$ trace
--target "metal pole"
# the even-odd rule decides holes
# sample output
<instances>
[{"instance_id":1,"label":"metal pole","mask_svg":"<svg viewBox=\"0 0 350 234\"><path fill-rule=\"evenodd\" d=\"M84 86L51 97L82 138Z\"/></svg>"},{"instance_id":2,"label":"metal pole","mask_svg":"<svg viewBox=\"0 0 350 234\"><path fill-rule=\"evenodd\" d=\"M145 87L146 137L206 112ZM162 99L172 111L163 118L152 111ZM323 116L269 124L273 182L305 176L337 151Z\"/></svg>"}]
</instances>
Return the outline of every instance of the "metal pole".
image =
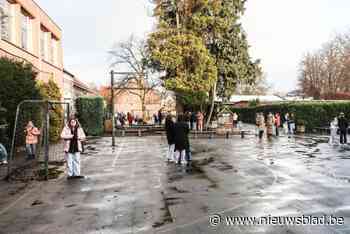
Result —
<instances>
[{"instance_id":1,"label":"metal pole","mask_svg":"<svg viewBox=\"0 0 350 234\"><path fill-rule=\"evenodd\" d=\"M49 102L47 102L46 105L46 110L45 127L45 161L45 178L47 181L48 177L48 171L49 153L49 136L50 138L49 129L49 122L50 118L49 114Z\"/></svg>"},{"instance_id":2,"label":"metal pole","mask_svg":"<svg viewBox=\"0 0 350 234\"><path fill-rule=\"evenodd\" d=\"M8 178L10 177L11 169L12 164L14 156L15 140L16 136L17 124L20 108L24 102L23 100L17 107L15 120L13 129L13 133L11 145L10 158L9 156L8 163L7 174Z\"/></svg>"},{"instance_id":3,"label":"metal pole","mask_svg":"<svg viewBox=\"0 0 350 234\"><path fill-rule=\"evenodd\" d=\"M68 103L66 104L67 108L67 122L69 120L70 116L70 103Z\"/></svg>"},{"instance_id":4,"label":"metal pole","mask_svg":"<svg viewBox=\"0 0 350 234\"><path fill-rule=\"evenodd\" d=\"M115 113L114 106L114 72L112 69L111 74L111 105L112 121L112 147L115 147L115 115L114 111Z\"/></svg>"}]
</instances>

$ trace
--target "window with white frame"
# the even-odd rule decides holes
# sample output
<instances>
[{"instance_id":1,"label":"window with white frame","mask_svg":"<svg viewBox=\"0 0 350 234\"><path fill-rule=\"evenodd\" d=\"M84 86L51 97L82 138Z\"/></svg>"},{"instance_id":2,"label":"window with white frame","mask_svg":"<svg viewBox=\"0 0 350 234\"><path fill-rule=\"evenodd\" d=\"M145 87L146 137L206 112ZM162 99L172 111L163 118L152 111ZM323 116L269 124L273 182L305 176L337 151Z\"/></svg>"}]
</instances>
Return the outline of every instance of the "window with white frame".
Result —
<instances>
[{"instance_id":1,"label":"window with white frame","mask_svg":"<svg viewBox=\"0 0 350 234\"><path fill-rule=\"evenodd\" d=\"M58 63L58 40L57 40L54 38L52 38L52 52L53 60L52 62L57 65Z\"/></svg>"},{"instance_id":2,"label":"window with white frame","mask_svg":"<svg viewBox=\"0 0 350 234\"><path fill-rule=\"evenodd\" d=\"M54 63L54 47L53 42L54 44L54 38L50 37L49 40L49 62Z\"/></svg>"},{"instance_id":3,"label":"window with white frame","mask_svg":"<svg viewBox=\"0 0 350 234\"><path fill-rule=\"evenodd\" d=\"M51 38L51 34L43 28L41 28L40 37L40 49L41 57L43 60L50 61L50 56Z\"/></svg>"},{"instance_id":4,"label":"window with white frame","mask_svg":"<svg viewBox=\"0 0 350 234\"><path fill-rule=\"evenodd\" d=\"M9 41L11 38L11 20L10 3L6 0L0 0L0 39L7 40Z\"/></svg>"},{"instance_id":5,"label":"window with white frame","mask_svg":"<svg viewBox=\"0 0 350 234\"><path fill-rule=\"evenodd\" d=\"M29 18L26 14L22 12L21 17L21 47L26 50L30 49L29 48Z\"/></svg>"},{"instance_id":6,"label":"window with white frame","mask_svg":"<svg viewBox=\"0 0 350 234\"><path fill-rule=\"evenodd\" d=\"M46 50L45 37L45 33L42 29L40 32L40 52L41 58L45 58L46 54Z\"/></svg>"}]
</instances>

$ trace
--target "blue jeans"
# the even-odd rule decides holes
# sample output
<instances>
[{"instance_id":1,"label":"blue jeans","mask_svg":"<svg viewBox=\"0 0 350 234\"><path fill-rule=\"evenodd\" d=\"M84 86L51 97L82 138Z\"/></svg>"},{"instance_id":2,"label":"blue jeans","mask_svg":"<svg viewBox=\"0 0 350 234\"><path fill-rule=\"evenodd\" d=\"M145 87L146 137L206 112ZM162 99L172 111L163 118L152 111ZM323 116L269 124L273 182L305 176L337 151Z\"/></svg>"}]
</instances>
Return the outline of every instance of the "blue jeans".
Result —
<instances>
[{"instance_id":1,"label":"blue jeans","mask_svg":"<svg viewBox=\"0 0 350 234\"><path fill-rule=\"evenodd\" d=\"M190 149L186 149L186 151L185 158L187 162L192 161L192 154Z\"/></svg>"},{"instance_id":2,"label":"blue jeans","mask_svg":"<svg viewBox=\"0 0 350 234\"><path fill-rule=\"evenodd\" d=\"M35 159L36 149L36 144L26 144L27 158L28 159Z\"/></svg>"},{"instance_id":3,"label":"blue jeans","mask_svg":"<svg viewBox=\"0 0 350 234\"><path fill-rule=\"evenodd\" d=\"M80 176L81 171L80 162L80 152L75 152L77 153L68 153L67 163L68 171L68 176Z\"/></svg>"}]
</instances>

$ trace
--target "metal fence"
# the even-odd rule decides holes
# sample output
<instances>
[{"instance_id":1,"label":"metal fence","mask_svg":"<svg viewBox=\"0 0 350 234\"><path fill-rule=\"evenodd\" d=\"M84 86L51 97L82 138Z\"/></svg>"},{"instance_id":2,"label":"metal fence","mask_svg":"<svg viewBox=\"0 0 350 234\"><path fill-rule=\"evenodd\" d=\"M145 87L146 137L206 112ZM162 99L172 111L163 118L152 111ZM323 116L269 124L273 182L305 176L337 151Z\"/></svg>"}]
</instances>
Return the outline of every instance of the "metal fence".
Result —
<instances>
[{"instance_id":1,"label":"metal fence","mask_svg":"<svg viewBox=\"0 0 350 234\"><path fill-rule=\"evenodd\" d=\"M56 108L61 108L62 112L60 118L62 118L69 115L70 108L68 103L56 101L30 100L27 100L22 102L18 105L14 125L10 152L9 154L7 172L7 178L12 179L26 180L39 176L47 178L49 170L49 165L64 161L63 142L59 141L54 143L50 142L50 120L58 117L53 114ZM27 136L26 126L30 120L39 131L38 141L35 147L26 144L26 134ZM35 157L31 158L28 152L34 150ZM65 121L62 121L62 125L60 130L64 127ZM69 108L62 108L62 105L65 105Z\"/></svg>"}]
</instances>

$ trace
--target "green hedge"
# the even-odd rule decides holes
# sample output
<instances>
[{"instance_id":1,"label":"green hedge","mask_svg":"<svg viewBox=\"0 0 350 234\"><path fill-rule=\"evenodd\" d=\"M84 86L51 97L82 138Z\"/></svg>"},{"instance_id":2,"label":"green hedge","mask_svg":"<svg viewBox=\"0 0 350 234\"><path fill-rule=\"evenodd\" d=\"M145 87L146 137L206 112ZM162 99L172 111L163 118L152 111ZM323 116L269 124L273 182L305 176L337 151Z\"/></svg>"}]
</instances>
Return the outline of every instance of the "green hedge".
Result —
<instances>
[{"instance_id":1,"label":"green hedge","mask_svg":"<svg viewBox=\"0 0 350 234\"><path fill-rule=\"evenodd\" d=\"M76 100L76 106L77 116L81 125L82 125L86 134L92 136L98 136L102 135L104 130L103 126L104 108L103 98L101 97L81 97Z\"/></svg>"},{"instance_id":2,"label":"green hedge","mask_svg":"<svg viewBox=\"0 0 350 234\"><path fill-rule=\"evenodd\" d=\"M350 102L344 102L314 102L294 103L290 103L276 104L263 106L243 108L232 108L232 111L237 112L241 121L248 123L255 123L255 114L258 112L262 112L267 115L269 112L276 113L281 113L281 117L282 121L285 113L294 113L296 121L305 121L306 131L312 131L316 127L322 127L329 126L330 122L333 118L338 116L340 112L344 112L347 118L350 118Z\"/></svg>"}]
</instances>

